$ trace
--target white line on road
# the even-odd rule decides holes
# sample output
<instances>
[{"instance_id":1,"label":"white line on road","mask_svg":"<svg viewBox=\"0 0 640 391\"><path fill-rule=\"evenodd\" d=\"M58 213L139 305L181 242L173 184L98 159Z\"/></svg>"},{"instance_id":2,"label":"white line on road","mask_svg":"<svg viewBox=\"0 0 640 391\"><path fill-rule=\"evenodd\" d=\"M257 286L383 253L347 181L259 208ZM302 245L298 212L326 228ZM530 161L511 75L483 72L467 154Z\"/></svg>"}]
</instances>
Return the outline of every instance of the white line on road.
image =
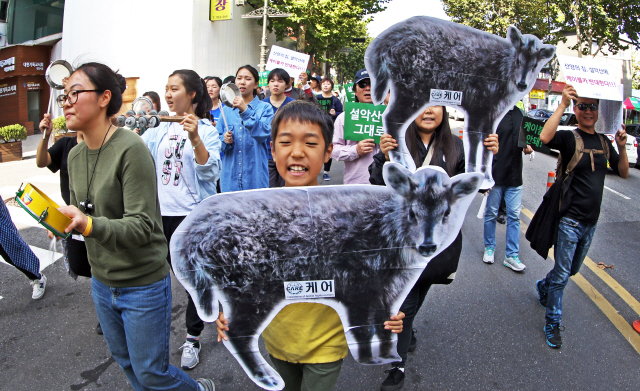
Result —
<instances>
[{"instance_id":1,"label":"white line on road","mask_svg":"<svg viewBox=\"0 0 640 391\"><path fill-rule=\"evenodd\" d=\"M39 260L40 262L40 271L43 271L45 268L54 263L64 255L57 252L53 252L48 250L33 246L29 245L29 246ZM2 263L11 266L6 262L0 258L0 263ZM62 247L62 243L57 246Z\"/></svg>"},{"instance_id":2,"label":"white line on road","mask_svg":"<svg viewBox=\"0 0 640 391\"><path fill-rule=\"evenodd\" d=\"M625 195L610 188L606 186L604 186L604 188L623 198L627 200L630 200L630 197L628 197Z\"/></svg>"}]
</instances>

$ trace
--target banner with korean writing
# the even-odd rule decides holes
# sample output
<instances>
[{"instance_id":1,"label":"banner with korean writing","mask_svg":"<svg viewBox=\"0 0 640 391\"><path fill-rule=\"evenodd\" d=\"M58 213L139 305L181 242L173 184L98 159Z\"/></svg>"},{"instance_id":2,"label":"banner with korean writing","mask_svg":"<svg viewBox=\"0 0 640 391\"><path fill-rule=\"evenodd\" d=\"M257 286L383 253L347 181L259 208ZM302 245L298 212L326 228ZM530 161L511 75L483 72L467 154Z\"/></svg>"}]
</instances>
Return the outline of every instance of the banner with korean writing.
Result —
<instances>
[{"instance_id":1,"label":"banner with korean writing","mask_svg":"<svg viewBox=\"0 0 640 391\"><path fill-rule=\"evenodd\" d=\"M288 72L290 77L297 78L301 73L306 71L310 56L308 54L296 52L295 51L280 47L272 44L266 66L266 69L270 71L275 68L281 68Z\"/></svg>"},{"instance_id":2,"label":"banner with korean writing","mask_svg":"<svg viewBox=\"0 0 640 391\"><path fill-rule=\"evenodd\" d=\"M345 91L345 101L348 102L355 102L355 92L353 91L353 87L354 83L347 83L344 85Z\"/></svg>"},{"instance_id":3,"label":"banner with korean writing","mask_svg":"<svg viewBox=\"0 0 640 391\"><path fill-rule=\"evenodd\" d=\"M374 143L379 143L381 135L384 134L382 120L382 116L387 106L385 105L376 105L364 103L346 102L345 107L345 111L344 140L360 141L367 139L374 139Z\"/></svg>"},{"instance_id":4,"label":"banner with korean writing","mask_svg":"<svg viewBox=\"0 0 640 391\"><path fill-rule=\"evenodd\" d=\"M233 0L210 0L210 21L231 20L232 18Z\"/></svg>"},{"instance_id":5,"label":"banner with korean writing","mask_svg":"<svg viewBox=\"0 0 640 391\"><path fill-rule=\"evenodd\" d=\"M320 95L317 99L318 102L323 109L327 112L329 112L333 107L333 100L332 98L328 98L320 97Z\"/></svg>"},{"instance_id":6,"label":"banner with korean writing","mask_svg":"<svg viewBox=\"0 0 640 391\"><path fill-rule=\"evenodd\" d=\"M524 148L529 144L536 151L548 154L550 153L550 148L540 141L540 134L544 126L544 122L525 116L522 122L520 132L518 143L518 147Z\"/></svg>"},{"instance_id":7,"label":"banner with korean writing","mask_svg":"<svg viewBox=\"0 0 640 391\"><path fill-rule=\"evenodd\" d=\"M580 97L618 101L622 101L623 97L618 88L620 81L612 72L607 63L587 58L581 58L562 55L556 55L559 62L567 83L572 85Z\"/></svg>"},{"instance_id":8,"label":"banner with korean writing","mask_svg":"<svg viewBox=\"0 0 640 391\"><path fill-rule=\"evenodd\" d=\"M269 72L270 71L259 72L259 87L263 87L268 85L268 81L267 79Z\"/></svg>"}]
</instances>

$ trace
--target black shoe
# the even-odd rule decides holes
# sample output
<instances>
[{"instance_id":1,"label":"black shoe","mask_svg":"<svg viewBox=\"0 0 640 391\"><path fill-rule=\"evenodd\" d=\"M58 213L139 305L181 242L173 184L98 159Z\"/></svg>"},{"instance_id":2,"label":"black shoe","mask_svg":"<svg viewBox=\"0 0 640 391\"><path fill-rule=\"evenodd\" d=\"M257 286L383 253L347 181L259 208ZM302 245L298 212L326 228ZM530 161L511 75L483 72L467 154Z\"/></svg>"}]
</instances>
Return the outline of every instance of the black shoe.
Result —
<instances>
[{"instance_id":1,"label":"black shoe","mask_svg":"<svg viewBox=\"0 0 640 391\"><path fill-rule=\"evenodd\" d=\"M96 333L99 335L103 335L103 332L100 324L99 322L95 329Z\"/></svg>"},{"instance_id":2,"label":"black shoe","mask_svg":"<svg viewBox=\"0 0 640 391\"><path fill-rule=\"evenodd\" d=\"M544 328L545 336L547 344L551 347L556 349L562 347L562 339L560 333L562 331L564 331L564 326L562 326L558 323L553 323L551 324L546 324Z\"/></svg>"},{"instance_id":3,"label":"black shoe","mask_svg":"<svg viewBox=\"0 0 640 391\"><path fill-rule=\"evenodd\" d=\"M543 294L541 291L541 286L543 282L543 280L538 280L535 286L538 293L539 303L543 308L546 308L547 302L547 293Z\"/></svg>"},{"instance_id":4,"label":"black shoe","mask_svg":"<svg viewBox=\"0 0 640 391\"><path fill-rule=\"evenodd\" d=\"M496 218L496 222L500 224L506 224L506 215L499 212Z\"/></svg>"},{"instance_id":5,"label":"black shoe","mask_svg":"<svg viewBox=\"0 0 640 391\"><path fill-rule=\"evenodd\" d=\"M403 387L405 375L403 371L401 371L398 367L394 367L391 369L384 372L389 374L380 387L380 391L394 391L398 390Z\"/></svg>"},{"instance_id":6,"label":"black shoe","mask_svg":"<svg viewBox=\"0 0 640 391\"><path fill-rule=\"evenodd\" d=\"M412 334L410 344L408 348L408 352L414 352L416 349L417 343L417 339L415 335L416 333L416 328L412 329Z\"/></svg>"}]
</instances>

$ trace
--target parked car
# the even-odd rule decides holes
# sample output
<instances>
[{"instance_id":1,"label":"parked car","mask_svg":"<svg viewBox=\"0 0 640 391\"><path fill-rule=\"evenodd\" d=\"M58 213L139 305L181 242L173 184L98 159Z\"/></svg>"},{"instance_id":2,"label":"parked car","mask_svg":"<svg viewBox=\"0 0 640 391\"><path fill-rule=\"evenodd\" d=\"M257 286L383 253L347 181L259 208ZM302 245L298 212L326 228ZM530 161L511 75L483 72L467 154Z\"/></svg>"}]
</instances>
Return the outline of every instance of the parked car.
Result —
<instances>
[{"instance_id":1,"label":"parked car","mask_svg":"<svg viewBox=\"0 0 640 391\"><path fill-rule=\"evenodd\" d=\"M553 113L553 111L545 109L532 109L534 110L530 110L527 114L528 117L543 121L544 122L550 118Z\"/></svg>"},{"instance_id":2,"label":"parked car","mask_svg":"<svg viewBox=\"0 0 640 391\"><path fill-rule=\"evenodd\" d=\"M626 149L630 168L636 165L638 157L638 142L636 138L629 135L628 134L626 144ZM607 138L611 141L613 148L617 151L615 152L619 152L618 147L616 142L615 144L615 134L606 134Z\"/></svg>"},{"instance_id":3,"label":"parked car","mask_svg":"<svg viewBox=\"0 0 640 391\"><path fill-rule=\"evenodd\" d=\"M632 124L626 125L626 130L628 135L628 139L630 137L634 137L636 140L637 145L638 143L637 153L640 157L640 124L635 123L637 124ZM636 163L636 168L640 169L640 165Z\"/></svg>"}]
</instances>

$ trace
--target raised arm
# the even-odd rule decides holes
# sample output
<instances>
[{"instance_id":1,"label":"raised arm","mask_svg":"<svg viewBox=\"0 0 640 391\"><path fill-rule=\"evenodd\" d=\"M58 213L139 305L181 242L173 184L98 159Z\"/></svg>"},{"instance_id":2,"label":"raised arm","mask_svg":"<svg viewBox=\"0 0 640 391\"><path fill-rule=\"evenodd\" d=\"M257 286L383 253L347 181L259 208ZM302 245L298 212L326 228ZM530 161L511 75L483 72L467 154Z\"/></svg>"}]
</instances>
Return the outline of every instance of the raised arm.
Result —
<instances>
[{"instance_id":1,"label":"raised arm","mask_svg":"<svg viewBox=\"0 0 640 391\"><path fill-rule=\"evenodd\" d=\"M41 168L49 166L51 163L51 158L48 151L48 143L52 130L51 114L45 114L39 125L39 127L43 135L43 136L38 145L36 156L36 162L37 166Z\"/></svg>"},{"instance_id":2,"label":"raised arm","mask_svg":"<svg viewBox=\"0 0 640 391\"><path fill-rule=\"evenodd\" d=\"M554 137L560 122L562 116L565 111L570 105L572 99L577 100L578 98L577 92L575 90L570 84L566 84L563 90L562 96L562 100L555 112L552 115L546 122L542 131L540 135L540 140L546 144L550 142Z\"/></svg>"}]
</instances>

